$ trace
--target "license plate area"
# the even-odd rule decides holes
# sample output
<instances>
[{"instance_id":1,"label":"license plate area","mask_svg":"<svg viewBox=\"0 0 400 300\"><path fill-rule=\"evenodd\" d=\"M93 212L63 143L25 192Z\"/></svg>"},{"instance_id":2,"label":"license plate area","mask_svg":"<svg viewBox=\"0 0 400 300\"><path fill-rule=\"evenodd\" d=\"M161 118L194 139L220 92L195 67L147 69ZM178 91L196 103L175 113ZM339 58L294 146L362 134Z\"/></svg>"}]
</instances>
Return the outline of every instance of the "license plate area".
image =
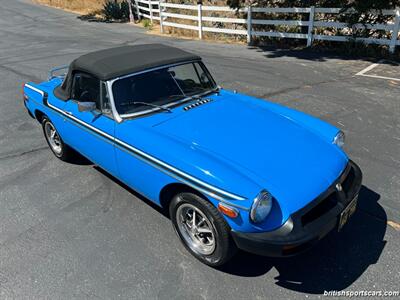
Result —
<instances>
[{"instance_id":1,"label":"license plate area","mask_svg":"<svg viewBox=\"0 0 400 300\"><path fill-rule=\"evenodd\" d=\"M338 231L340 231L344 225L348 222L349 218L353 215L356 210L358 198L358 195L356 195L353 199L341 213L339 218Z\"/></svg>"}]
</instances>

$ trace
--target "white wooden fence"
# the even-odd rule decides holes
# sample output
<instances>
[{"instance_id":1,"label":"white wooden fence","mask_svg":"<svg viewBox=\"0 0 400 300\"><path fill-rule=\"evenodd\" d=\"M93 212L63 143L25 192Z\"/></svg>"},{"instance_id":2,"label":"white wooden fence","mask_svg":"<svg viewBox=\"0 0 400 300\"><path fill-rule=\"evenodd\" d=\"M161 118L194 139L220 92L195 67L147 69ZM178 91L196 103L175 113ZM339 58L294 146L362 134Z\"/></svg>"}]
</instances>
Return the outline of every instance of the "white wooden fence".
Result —
<instances>
[{"instance_id":1,"label":"white wooden fence","mask_svg":"<svg viewBox=\"0 0 400 300\"><path fill-rule=\"evenodd\" d=\"M265 7L257 7L249 6L238 10L234 10L226 6L205 6L201 4L195 5L169 3L163 1L139 0L133 1L138 16L149 19L153 23L154 19L158 21L160 25L160 30L162 34L166 26L198 31L198 36L201 40L204 32L212 32L247 36L247 42L251 43L252 37L263 36L269 37L286 38L307 39L307 46L311 46L314 40L324 40L342 42L346 42L353 40L369 44L375 44L388 45L391 53L395 51L396 46L400 45L399 35L400 19L400 8L393 10L372 11L371 13L380 14L387 16L393 16L393 22L384 24L355 24L348 30L355 29L373 29L385 31L390 34L391 39L385 38L354 38L350 35L327 35L313 33L320 32L324 28L332 28L341 29L348 28L348 24L341 22L331 21L327 21L316 19L317 16L327 14L332 15L343 13L340 8L321 8L312 6L307 8L287 8ZM297 26L308 27L307 33L300 33L254 30L252 25L274 25ZM305 14L309 15L308 21L298 20L260 19L253 16L256 12L259 17L259 13L270 14ZM241 12L246 14L248 18L236 18L203 16L203 12L210 12L208 11L227 13ZM238 24L243 24L242 29L233 29L204 26L204 22L212 22ZM170 21L170 19L176 19L191 20L193 24L183 24ZM189 12L185 14L172 12L178 10Z\"/></svg>"}]
</instances>

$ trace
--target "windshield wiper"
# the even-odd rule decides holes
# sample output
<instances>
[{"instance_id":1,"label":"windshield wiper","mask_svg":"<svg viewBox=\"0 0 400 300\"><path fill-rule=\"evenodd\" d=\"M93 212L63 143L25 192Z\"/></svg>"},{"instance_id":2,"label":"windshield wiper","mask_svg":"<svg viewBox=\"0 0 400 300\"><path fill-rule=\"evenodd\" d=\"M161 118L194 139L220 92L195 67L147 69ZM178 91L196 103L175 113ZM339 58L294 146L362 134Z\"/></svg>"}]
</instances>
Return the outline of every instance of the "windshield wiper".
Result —
<instances>
[{"instance_id":1,"label":"windshield wiper","mask_svg":"<svg viewBox=\"0 0 400 300\"><path fill-rule=\"evenodd\" d=\"M158 108L162 110L169 111L167 112L172 112L172 110L168 108L163 106L150 103L142 102L132 102L131 104L135 105L140 104L138 105L142 105Z\"/></svg>"},{"instance_id":2,"label":"windshield wiper","mask_svg":"<svg viewBox=\"0 0 400 300\"><path fill-rule=\"evenodd\" d=\"M220 87L217 86L213 88L208 90L203 94L207 95L205 94L215 93L219 94L220 92Z\"/></svg>"},{"instance_id":3,"label":"windshield wiper","mask_svg":"<svg viewBox=\"0 0 400 300\"><path fill-rule=\"evenodd\" d=\"M220 88L218 87L214 87L216 88L200 91L199 91L196 93L187 97L191 100L198 100L210 94L216 93L219 94L220 90Z\"/></svg>"},{"instance_id":4,"label":"windshield wiper","mask_svg":"<svg viewBox=\"0 0 400 300\"><path fill-rule=\"evenodd\" d=\"M182 94L171 94L173 95L168 95L168 99L171 98L176 97L183 98L188 97L186 95Z\"/></svg>"}]
</instances>

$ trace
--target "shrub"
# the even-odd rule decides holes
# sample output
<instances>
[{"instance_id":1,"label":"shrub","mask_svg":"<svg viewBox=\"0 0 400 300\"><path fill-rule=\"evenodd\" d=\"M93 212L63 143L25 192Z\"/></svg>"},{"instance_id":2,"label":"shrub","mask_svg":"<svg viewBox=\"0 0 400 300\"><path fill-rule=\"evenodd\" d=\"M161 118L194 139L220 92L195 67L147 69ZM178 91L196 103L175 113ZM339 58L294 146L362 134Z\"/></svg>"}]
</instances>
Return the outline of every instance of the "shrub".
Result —
<instances>
[{"instance_id":1,"label":"shrub","mask_svg":"<svg viewBox=\"0 0 400 300\"><path fill-rule=\"evenodd\" d=\"M129 17L129 4L125 1L119 2L116 0L109 0L104 3L103 10L103 14L106 20L127 20Z\"/></svg>"},{"instance_id":2,"label":"shrub","mask_svg":"<svg viewBox=\"0 0 400 300\"><path fill-rule=\"evenodd\" d=\"M143 19L142 22L143 27L151 29L152 25L150 20L148 19Z\"/></svg>"}]
</instances>

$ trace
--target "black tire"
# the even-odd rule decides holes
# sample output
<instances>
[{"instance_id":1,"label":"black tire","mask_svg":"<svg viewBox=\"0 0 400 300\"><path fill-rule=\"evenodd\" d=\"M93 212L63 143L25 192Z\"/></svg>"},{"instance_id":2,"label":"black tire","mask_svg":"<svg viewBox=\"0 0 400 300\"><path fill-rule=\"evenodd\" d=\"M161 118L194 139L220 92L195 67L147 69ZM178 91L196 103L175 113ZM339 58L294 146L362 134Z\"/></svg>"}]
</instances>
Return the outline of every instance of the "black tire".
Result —
<instances>
[{"instance_id":1,"label":"black tire","mask_svg":"<svg viewBox=\"0 0 400 300\"><path fill-rule=\"evenodd\" d=\"M183 192L185 193L180 193L174 196L169 206L169 211L172 223L176 232L186 249L195 257L202 262L210 266L215 267L220 266L227 262L236 252L237 248L232 239L229 226L216 208L209 202L197 195L189 192ZM213 252L209 254L203 254L193 250L188 241L183 237L182 228L178 227L179 217L179 208L183 205L187 206L187 204L192 205L205 215L213 229L214 238L215 244Z\"/></svg>"},{"instance_id":2,"label":"black tire","mask_svg":"<svg viewBox=\"0 0 400 300\"><path fill-rule=\"evenodd\" d=\"M61 160L64 161L68 162L73 161L76 157L76 152L70 147L64 143L60 136L59 136L57 130L56 132L59 138L59 143L60 151L56 151L53 147L46 132L46 126L50 125L56 130L54 125L47 116L43 116L42 120L41 121L43 132L47 143L49 147L55 156Z\"/></svg>"}]
</instances>

